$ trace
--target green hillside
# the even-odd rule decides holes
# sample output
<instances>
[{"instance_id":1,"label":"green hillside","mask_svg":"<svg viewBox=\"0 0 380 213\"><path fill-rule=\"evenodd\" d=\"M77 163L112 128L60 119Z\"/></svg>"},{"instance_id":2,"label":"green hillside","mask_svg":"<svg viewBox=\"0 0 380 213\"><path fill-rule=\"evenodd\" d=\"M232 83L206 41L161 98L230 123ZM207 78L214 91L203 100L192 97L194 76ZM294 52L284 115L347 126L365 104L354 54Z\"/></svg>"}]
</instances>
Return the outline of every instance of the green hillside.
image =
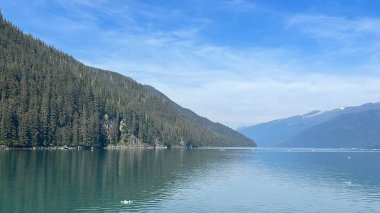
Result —
<instances>
[{"instance_id":1,"label":"green hillside","mask_svg":"<svg viewBox=\"0 0 380 213\"><path fill-rule=\"evenodd\" d=\"M12 146L94 146L103 147L108 145L141 143L154 144L158 141L164 144L178 145L181 140L186 143L192 143L198 146L256 146L253 141L225 126L218 123L214 123L174 103L164 95L152 87L140 84L129 78L116 73L89 67L79 62L69 55L61 52L30 36L25 34L3 18L0 13L0 144Z\"/></svg>"}]
</instances>

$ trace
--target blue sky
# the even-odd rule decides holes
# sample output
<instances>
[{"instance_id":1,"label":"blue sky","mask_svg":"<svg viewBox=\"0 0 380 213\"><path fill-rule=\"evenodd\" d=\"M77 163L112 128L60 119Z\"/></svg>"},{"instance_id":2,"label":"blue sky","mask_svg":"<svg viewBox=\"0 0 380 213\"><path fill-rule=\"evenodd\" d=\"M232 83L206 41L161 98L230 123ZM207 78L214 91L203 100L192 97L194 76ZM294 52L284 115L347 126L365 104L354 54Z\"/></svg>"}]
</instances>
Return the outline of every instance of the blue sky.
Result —
<instances>
[{"instance_id":1,"label":"blue sky","mask_svg":"<svg viewBox=\"0 0 380 213\"><path fill-rule=\"evenodd\" d=\"M98 0L32 0L28 1L14 0L0 0L0 7L4 16L23 30L68 53L86 64L118 72L131 77L142 83L152 85L166 94L169 98L201 115L234 128L243 125L247 125L302 113L317 109L326 110L340 107L380 101L380 1L360 0L291 0L287 1L253 0L226 0L158 1L118 0L114 1Z\"/></svg>"}]
</instances>

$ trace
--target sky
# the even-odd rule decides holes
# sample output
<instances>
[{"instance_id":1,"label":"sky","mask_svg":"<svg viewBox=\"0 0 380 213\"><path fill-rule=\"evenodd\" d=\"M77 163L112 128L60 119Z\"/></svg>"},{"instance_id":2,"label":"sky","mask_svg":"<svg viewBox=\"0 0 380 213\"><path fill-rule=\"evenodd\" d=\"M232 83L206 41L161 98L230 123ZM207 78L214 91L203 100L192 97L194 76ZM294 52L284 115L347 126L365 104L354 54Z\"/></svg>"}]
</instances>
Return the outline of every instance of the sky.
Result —
<instances>
[{"instance_id":1,"label":"sky","mask_svg":"<svg viewBox=\"0 0 380 213\"><path fill-rule=\"evenodd\" d=\"M190 109L202 116L235 128L299 114L303 114L313 110L325 110L380 101L380 1L374 0L227 0L166 0L112 0L0 0L0 6L3 16L24 31L73 56L80 61L88 65L114 71L133 78L141 83L151 85L182 106Z\"/></svg>"}]
</instances>

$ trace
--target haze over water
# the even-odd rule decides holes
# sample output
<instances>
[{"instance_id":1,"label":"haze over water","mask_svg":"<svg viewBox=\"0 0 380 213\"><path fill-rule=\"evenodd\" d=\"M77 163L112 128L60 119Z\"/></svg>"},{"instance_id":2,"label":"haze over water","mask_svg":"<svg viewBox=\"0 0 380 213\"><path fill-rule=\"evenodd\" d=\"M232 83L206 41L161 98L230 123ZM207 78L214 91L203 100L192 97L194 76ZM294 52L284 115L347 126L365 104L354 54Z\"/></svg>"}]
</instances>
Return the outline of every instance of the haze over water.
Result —
<instances>
[{"instance_id":1,"label":"haze over water","mask_svg":"<svg viewBox=\"0 0 380 213\"><path fill-rule=\"evenodd\" d=\"M123 150L95 151L35 151L29 150L0 152L0 212L92 212L96 211L117 212L142 211L167 212L317 212L375 212L380 210L380 170L376 162L380 162L380 152L373 150L361 150L263 149L210 149L182 150L175 149L171 150ZM132 200L131 204L125 205L121 204L121 200Z\"/></svg>"}]
</instances>

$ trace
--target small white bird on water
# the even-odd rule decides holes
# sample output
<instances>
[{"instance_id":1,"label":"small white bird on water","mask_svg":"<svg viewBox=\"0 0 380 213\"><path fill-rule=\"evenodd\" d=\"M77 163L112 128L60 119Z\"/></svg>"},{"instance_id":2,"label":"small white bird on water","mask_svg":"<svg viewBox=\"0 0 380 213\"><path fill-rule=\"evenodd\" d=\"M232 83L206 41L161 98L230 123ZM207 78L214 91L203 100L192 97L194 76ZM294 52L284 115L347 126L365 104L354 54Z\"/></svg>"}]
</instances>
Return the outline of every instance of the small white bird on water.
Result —
<instances>
[{"instance_id":1,"label":"small white bird on water","mask_svg":"<svg viewBox=\"0 0 380 213\"><path fill-rule=\"evenodd\" d=\"M130 200L123 200L122 199L121 204L129 205L127 204L131 204L134 202Z\"/></svg>"}]
</instances>

